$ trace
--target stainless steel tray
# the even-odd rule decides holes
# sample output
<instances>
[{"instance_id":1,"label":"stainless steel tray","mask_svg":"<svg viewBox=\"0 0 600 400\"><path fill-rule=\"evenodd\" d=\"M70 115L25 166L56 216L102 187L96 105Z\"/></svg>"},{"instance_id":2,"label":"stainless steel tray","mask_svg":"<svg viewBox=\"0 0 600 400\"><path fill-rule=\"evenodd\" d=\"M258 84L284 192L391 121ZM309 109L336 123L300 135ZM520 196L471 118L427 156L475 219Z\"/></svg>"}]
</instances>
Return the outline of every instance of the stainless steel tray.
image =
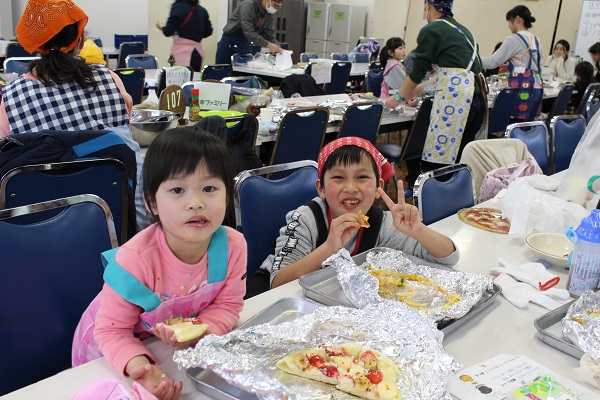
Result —
<instances>
[{"instance_id":1,"label":"stainless steel tray","mask_svg":"<svg viewBox=\"0 0 600 400\"><path fill-rule=\"evenodd\" d=\"M565 316L569 308L573 302L570 302L535 319L534 324L537 330L537 336L544 342L578 359L582 357L584 353L581 349L569 341L563 334L560 322Z\"/></svg>"},{"instance_id":2,"label":"stainless steel tray","mask_svg":"<svg viewBox=\"0 0 600 400\"><path fill-rule=\"evenodd\" d=\"M276 325L284 322L291 321L301 316L311 312L324 305L308 299L298 298L282 298L260 312L250 319L240 325L237 329L242 329L266 323ZM190 368L186 370L186 374L193 382L197 390L218 400L259 400L255 394L244 391L234 386L229 384L223 379L211 371L200 368Z\"/></svg>"},{"instance_id":3,"label":"stainless steel tray","mask_svg":"<svg viewBox=\"0 0 600 400\"><path fill-rule=\"evenodd\" d=\"M333 306L340 305L350 307L355 307L346 296L337 278L335 269L331 267L327 267L303 276L299 280L299 284L303 289L306 297L326 305ZM491 305L501 291L501 287L494 283L492 292L484 292L481 299L474 305L468 313L461 318L438 323L438 328L447 334L455 329ZM364 252L353 257L354 262L359 265L366 261L366 256L368 252ZM448 269L450 268L430 263L426 263L422 260L418 260L419 264ZM375 248L369 251L380 251L391 250L385 248Z\"/></svg>"}]
</instances>

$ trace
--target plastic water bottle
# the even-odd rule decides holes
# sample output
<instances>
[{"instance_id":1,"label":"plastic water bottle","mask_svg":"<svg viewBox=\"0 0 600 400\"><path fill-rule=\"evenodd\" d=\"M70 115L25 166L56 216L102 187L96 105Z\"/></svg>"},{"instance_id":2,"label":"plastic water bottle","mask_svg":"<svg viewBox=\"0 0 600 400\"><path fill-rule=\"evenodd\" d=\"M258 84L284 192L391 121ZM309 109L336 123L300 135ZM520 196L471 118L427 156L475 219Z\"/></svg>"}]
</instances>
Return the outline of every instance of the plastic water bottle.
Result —
<instances>
[{"instance_id":1,"label":"plastic water bottle","mask_svg":"<svg viewBox=\"0 0 600 400\"><path fill-rule=\"evenodd\" d=\"M574 244L574 248L569 257L569 263L570 267L568 283L568 292L575 297L579 297L585 290L592 290L597 288L600 280L600 210L594 209L588 217L583 218L578 228L574 230L570 227L564 232L567 236Z\"/></svg>"}]
</instances>

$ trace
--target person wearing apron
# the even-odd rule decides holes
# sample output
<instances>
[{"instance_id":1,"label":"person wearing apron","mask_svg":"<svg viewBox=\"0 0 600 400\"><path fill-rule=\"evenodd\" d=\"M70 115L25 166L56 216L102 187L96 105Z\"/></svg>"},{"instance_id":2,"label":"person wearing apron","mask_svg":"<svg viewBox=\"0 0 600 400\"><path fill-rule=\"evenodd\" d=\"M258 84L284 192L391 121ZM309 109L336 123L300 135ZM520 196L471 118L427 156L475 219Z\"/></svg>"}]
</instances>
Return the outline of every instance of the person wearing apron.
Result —
<instances>
[{"instance_id":1,"label":"person wearing apron","mask_svg":"<svg viewBox=\"0 0 600 400\"><path fill-rule=\"evenodd\" d=\"M506 18L512 34L505 39L502 44L491 56L482 58L484 68L488 69L497 67L509 59L508 70L508 86L519 88L519 93L513 114L514 119L531 121L537 114L543 94L541 75L541 63L543 50L537 37L528 31L536 20L526 6L516 6L507 13Z\"/></svg>"},{"instance_id":2,"label":"person wearing apron","mask_svg":"<svg viewBox=\"0 0 600 400\"><path fill-rule=\"evenodd\" d=\"M401 89L386 101L386 107L395 108L401 103L414 98L418 91L418 85L430 70L432 65L437 66L436 92L433 102L430 123L422 156L421 169L424 172L457 163L466 144L473 140L481 127L487 108L487 104L481 91L480 76L483 70L477 51L477 45L471 32L453 18L452 8L453 0L426 0L424 7L424 18L428 23L419 33L417 40L417 47L414 51L413 68Z\"/></svg>"},{"instance_id":3,"label":"person wearing apron","mask_svg":"<svg viewBox=\"0 0 600 400\"><path fill-rule=\"evenodd\" d=\"M223 30L223 34L218 44L215 59L216 64L231 64L231 56L237 53L244 54L252 53L251 45L266 47L272 52L282 53L283 51L275 37L273 25L274 19L273 14L283 6L284 0L244 0L233 12Z\"/></svg>"}]
</instances>

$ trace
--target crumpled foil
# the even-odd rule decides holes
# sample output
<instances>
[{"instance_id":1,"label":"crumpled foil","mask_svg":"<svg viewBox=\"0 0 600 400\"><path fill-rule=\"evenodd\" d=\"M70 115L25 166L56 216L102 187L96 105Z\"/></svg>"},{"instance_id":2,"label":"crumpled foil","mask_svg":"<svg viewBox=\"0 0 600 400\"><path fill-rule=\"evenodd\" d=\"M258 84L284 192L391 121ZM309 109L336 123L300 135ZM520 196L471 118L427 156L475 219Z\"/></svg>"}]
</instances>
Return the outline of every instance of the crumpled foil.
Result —
<instances>
[{"instance_id":1,"label":"crumpled foil","mask_svg":"<svg viewBox=\"0 0 600 400\"><path fill-rule=\"evenodd\" d=\"M399 300L388 299L382 298L379 294L379 282L377 278L369 274L367 269L369 265L375 269L387 269L402 273L413 273L421 275L431 280L449 293L458 295L461 299L446 309L442 309L448 300L447 296L441 293L437 288L412 281L407 281L407 286L413 286L417 292L417 297L413 300L430 305L427 309L418 310L438 322L460 318L466 314L481 298L484 292L493 290L493 279L482 275L455 271L442 266L432 267L432 263L426 262L430 265L422 265L425 261L415 262L416 258L408 256L399 250L394 250L371 252L367 253L367 262L358 267L347 250L342 249L323 262L337 269L337 276L345 294L354 305L361 308L371 304L386 303L398 303Z\"/></svg>"},{"instance_id":2,"label":"crumpled foil","mask_svg":"<svg viewBox=\"0 0 600 400\"><path fill-rule=\"evenodd\" d=\"M567 313L561 322L564 336L577 346L592 358L596 363L600 364L600 292L595 292L591 290L587 290L569 307Z\"/></svg>"},{"instance_id":3,"label":"crumpled foil","mask_svg":"<svg viewBox=\"0 0 600 400\"><path fill-rule=\"evenodd\" d=\"M276 366L277 362L291 352L299 349L316 347L321 344L336 345L351 342L365 342L367 346L378 350L395 361L401 371L397 384L404 400L452 399L446 388L447 378L460 370L463 366L445 351L442 344L443 335L430 320L409 311L405 304L397 303L384 307L373 305L360 309L337 306L320 308L295 320L277 325L264 324L233 331L223 336L209 335L200 340L195 348L176 351L173 358L180 368L202 367L210 369L222 377L229 383L246 391L256 393L260 399L357 399L352 396L337 390L331 385L311 381L282 372Z\"/></svg>"}]
</instances>

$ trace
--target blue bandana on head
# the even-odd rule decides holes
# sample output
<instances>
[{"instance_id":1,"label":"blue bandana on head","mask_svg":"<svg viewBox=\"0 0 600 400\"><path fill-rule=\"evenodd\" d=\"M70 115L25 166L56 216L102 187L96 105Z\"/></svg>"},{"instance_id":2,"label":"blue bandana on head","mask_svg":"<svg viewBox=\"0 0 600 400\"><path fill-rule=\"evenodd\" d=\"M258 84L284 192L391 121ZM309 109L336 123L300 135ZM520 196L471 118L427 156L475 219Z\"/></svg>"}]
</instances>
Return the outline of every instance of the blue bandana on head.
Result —
<instances>
[{"instance_id":1,"label":"blue bandana on head","mask_svg":"<svg viewBox=\"0 0 600 400\"><path fill-rule=\"evenodd\" d=\"M451 17L453 17L452 8L453 4L453 0L426 0L431 4L440 12Z\"/></svg>"}]
</instances>

